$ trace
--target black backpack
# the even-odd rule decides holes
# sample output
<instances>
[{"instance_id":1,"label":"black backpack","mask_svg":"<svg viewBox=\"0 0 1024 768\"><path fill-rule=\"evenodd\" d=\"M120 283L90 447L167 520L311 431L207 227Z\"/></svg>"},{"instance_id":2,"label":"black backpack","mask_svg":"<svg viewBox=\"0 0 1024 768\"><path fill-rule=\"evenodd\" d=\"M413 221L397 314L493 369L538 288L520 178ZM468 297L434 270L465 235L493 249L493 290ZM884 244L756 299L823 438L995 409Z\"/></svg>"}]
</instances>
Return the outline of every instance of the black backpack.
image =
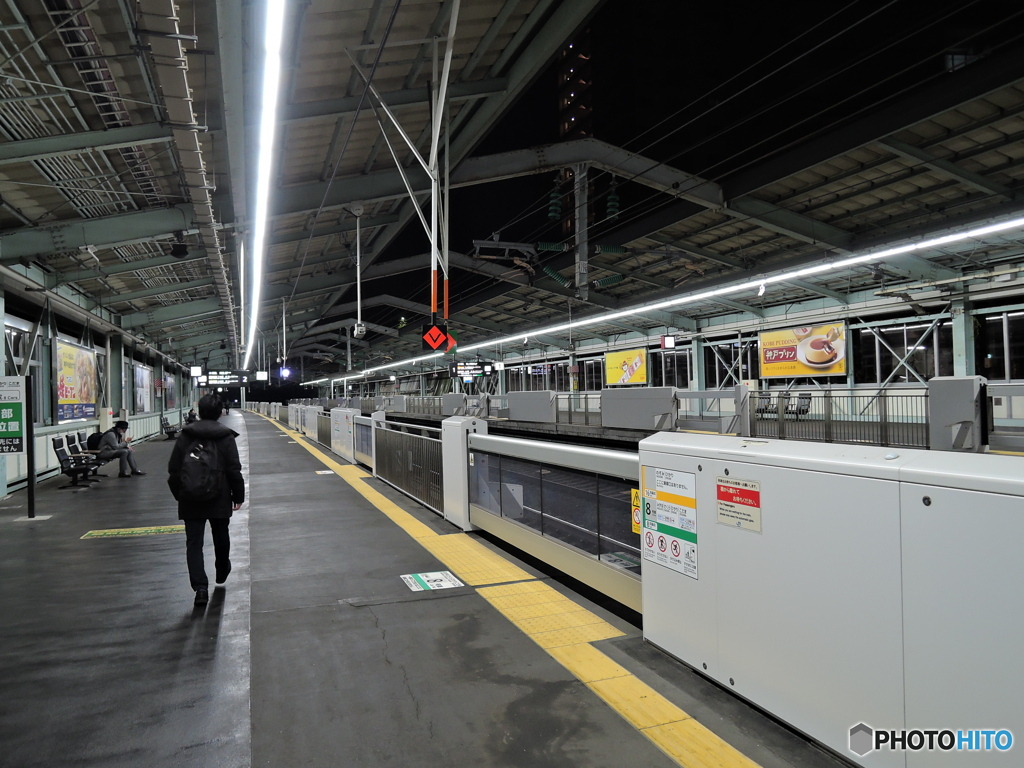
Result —
<instances>
[{"instance_id":1,"label":"black backpack","mask_svg":"<svg viewBox=\"0 0 1024 768\"><path fill-rule=\"evenodd\" d=\"M99 446L103 433L95 432L88 435L86 446L88 450L93 451L99 450Z\"/></svg>"},{"instance_id":2,"label":"black backpack","mask_svg":"<svg viewBox=\"0 0 1024 768\"><path fill-rule=\"evenodd\" d=\"M223 470L219 451L214 439L200 439L193 442L183 458L180 474L179 500L190 502L206 502L214 500L221 495Z\"/></svg>"}]
</instances>

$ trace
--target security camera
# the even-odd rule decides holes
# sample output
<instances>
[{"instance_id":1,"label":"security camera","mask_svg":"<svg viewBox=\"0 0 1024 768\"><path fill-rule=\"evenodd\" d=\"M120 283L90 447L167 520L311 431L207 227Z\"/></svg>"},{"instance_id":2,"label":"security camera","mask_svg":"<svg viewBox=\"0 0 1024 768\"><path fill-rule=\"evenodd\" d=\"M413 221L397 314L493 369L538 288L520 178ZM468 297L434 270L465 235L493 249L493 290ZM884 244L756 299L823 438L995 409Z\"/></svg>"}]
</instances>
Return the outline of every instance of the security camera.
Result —
<instances>
[{"instance_id":1,"label":"security camera","mask_svg":"<svg viewBox=\"0 0 1024 768\"><path fill-rule=\"evenodd\" d=\"M366 334L367 329L365 324L361 323L357 323L352 326L352 333L353 337L359 339L363 338Z\"/></svg>"}]
</instances>

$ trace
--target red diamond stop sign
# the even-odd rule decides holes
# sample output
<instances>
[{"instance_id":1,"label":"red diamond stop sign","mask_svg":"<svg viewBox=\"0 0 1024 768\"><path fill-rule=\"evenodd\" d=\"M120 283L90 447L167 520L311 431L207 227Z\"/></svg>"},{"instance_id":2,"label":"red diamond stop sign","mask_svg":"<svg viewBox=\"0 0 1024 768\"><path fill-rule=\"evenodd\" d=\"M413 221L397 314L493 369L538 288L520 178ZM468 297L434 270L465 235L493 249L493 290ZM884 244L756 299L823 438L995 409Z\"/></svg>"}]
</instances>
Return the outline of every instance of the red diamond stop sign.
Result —
<instances>
[{"instance_id":1,"label":"red diamond stop sign","mask_svg":"<svg viewBox=\"0 0 1024 768\"><path fill-rule=\"evenodd\" d=\"M440 324L436 325L424 325L422 336L424 350L435 351L441 346L447 342L448 336L446 325Z\"/></svg>"}]
</instances>

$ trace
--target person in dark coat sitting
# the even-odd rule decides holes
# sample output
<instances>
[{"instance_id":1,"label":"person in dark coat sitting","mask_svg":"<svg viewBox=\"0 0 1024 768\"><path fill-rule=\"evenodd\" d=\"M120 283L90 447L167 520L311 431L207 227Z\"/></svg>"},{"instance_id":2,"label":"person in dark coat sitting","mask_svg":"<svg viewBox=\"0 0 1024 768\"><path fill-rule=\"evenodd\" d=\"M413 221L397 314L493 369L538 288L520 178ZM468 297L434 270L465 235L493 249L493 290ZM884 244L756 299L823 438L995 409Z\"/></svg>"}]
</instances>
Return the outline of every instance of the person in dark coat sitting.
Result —
<instances>
[{"instance_id":1,"label":"person in dark coat sitting","mask_svg":"<svg viewBox=\"0 0 1024 768\"><path fill-rule=\"evenodd\" d=\"M203 549L206 521L209 521L214 545L216 580L217 584L223 584L231 570L229 555L230 545L228 527L233 511L240 509L245 497L245 488L237 446L235 440L238 433L218 423L223 406L216 395L206 395L199 400L199 421L185 426L178 437L168 465L168 484L178 504L178 517L184 521L186 534L186 557L191 585L195 593L195 605L207 604L209 584L204 564ZM185 459L190 453L210 444L214 445L218 457L214 498L202 501L189 500L183 492L182 470Z\"/></svg>"},{"instance_id":2,"label":"person in dark coat sitting","mask_svg":"<svg viewBox=\"0 0 1024 768\"><path fill-rule=\"evenodd\" d=\"M116 458L120 461L120 470L118 476L122 478L146 474L138 468L133 451L130 445L131 439L125 437L130 424L126 421L117 421L113 427L102 434L98 448L98 457L105 461L110 461Z\"/></svg>"}]
</instances>

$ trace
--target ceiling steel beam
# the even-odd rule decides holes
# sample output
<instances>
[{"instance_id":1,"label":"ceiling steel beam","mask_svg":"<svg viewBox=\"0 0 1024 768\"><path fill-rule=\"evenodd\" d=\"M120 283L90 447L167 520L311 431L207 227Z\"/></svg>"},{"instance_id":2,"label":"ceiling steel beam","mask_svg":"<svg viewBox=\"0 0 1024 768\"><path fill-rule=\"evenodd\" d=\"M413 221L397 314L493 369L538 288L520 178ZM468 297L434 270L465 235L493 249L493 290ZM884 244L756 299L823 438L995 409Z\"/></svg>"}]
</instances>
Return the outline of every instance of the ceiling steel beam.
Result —
<instances>
[{"instance_id":1,"label":"ceiling steel beam","mask_svg":"<svg viewBox=\"0 0 1024 768\"><path fill-rule=\"evenodd\" d=\"M1014 199L1014 194L1008 188L1001 184L987 179L981 175L965 169L950 161L937 157L927 150L914 146L891 137L887 137L877 143L897 155L914 163L920 163L964 185L985 193L1002 196L1010 200Z\"/></svg>"},{"instance_id":2,"label":"ceiling steel beam","mask_svg":"<svg viewBox=\"0 0 1024 768\"><path fill-rule=\"evenodd\" d=\"M799 288L805 291L834 299L845 305L849 304L849 296L843 293L838 292L802 279L790 279L785 282Z\"/></svg>"},{"instance_id":3,"label":"ceiling steel beam","mask_svg":"<svg viewBox=\"0 0 1024 768\"><path fill-rule=\"evenodd\" d=\"M139 312L122 315L122 327L127 329L138 328L161 327L168 325L183 318L197 318L218 312L221 308L219 298L210 298L197 301L190 301Z\"/></svg>"},{"instance_id":4,"label":"ceiling steel beam","mask_svg":"<svg viewBox=\"0 0 1024 768\"><path fill-rule=\"evenodd\" d=\"M91 219L79 219L0 231L0 262L6 263L18 261L23 258L38 257L60 252L73 251L88 245L99 247L111 243L154 238L191 228L194 216L192 204L180 204L169 208L146 210Z\"/></svg>"},{"instance_id":5,"label":"ceiling steel beam","mask_svg":"<svg viewBox=\"0 0 1024 768\"><path fill-rule=\"evenodd\" d=\"M255 158L249 158L246 149L247 136L244 115L245 82L244 69L246 58L244 43L243 0L215 0L218 54L217 58L220 69L221 95L228 158L232 208L235 222L247 221L247 192L250 173L249 162L255 162Z\"/></svg>"},{"instance_id":6,"label":"ceiling steel beam","mask_svg":"<svg viewBox=\"0 0 1024 768\"><path fill-rule=\"evenodd\" d=\"M360 96L347 96L340 98L286 105L280 109L280 121L294 123L327 118L335 119L354 114L360 102ZM508 86L508 78L492 78L484 80L449 85L448 91L451 101L463 101L503 94ZM406 106L425 106L429 104L428 91L424 88L411 88L381 94L383 100L389 109ZM364 102L364 110L368 106Z\"/></svg>"},{"instance_id":7,"label":"ceiling steel beam","mask_svg":"<svg viewBox=\"0 0 1024 768\"><path fill-rule=\"evenodd\" d=\"M722 297L715 297L711 301L739 311L751 314L758 317L765 317L763 310L746 304Z\"/></svg>"},{"instance_id":8,"label":"ceiling steel beam","mask_svg":"<svg viewBox=\"0 0 1024 768\"><path fill-rule=\"evenodd\" d=\"M110 294L97 299L102 303L115 304L134 301L140 299L170 294L214 285L214 278L204 278L186 282L166 284L130 292Z\"/></svg>"},{"instance_id":9,"label":"ceiling steel beam","mask_svg":"<svg viewBox=\"0 0 1024 768\"><path fill-rule=\"evenodd\" d=\"M275 234L267 238L268 246L274 246L296 242L302 242L310 240L310 230L304 230L297 232ZM346 221L333 226L320 227L313 231L313 238L354 232L356 227L354 218L350 221ZM388 225L398 221L398 215L384 215L382 216L366 217L362 218L361 227L364 232L372 228Z\"/></svg>"},{"instance_id":10,"label":"ceiling steel beam","mask_svg":"<svg viewBox=\"0 0 1024 768\"><path fill-rule=\"evenodd\" d=\"M174 139L171 130L159 124L134 125L106 130L67 134L0 143L0 165L24 162L30 162L63 155L76 154L91 150L108 150L149 144L170 142Z\"/></svg>"},{"instance_id":11,"label":"ceiling steel beam","mask_svg":"<svg viewBox=\"0 0 1024 768\"><path fill-rule=\"evenodd\" d=\"M207 256L205 249L199 249L191 252L188 256L181 258L169 256L161 256L129 262L117 263L94 269L85 269L56 273L56 285L108 277L151 269L205 260Z\"/></svg>"},{"instance_id":12,"label":"ceiling steel beam","mask_svg":"<svg viewBox=\"0 0 1024 768\"><path fill-rule=\"evenodd\" d=\"M839 128L797 143L790 149L779 152L766 161L758 163L729 175L722 182L727 198L733 199L820 164L955 108L964 103L975 100L1024 78L1024 57L1021 44L1008 46L961 69L933 79L920 87L891 99L883 106L865 115L844 121Z\"/></svg>"}]
</instances>

